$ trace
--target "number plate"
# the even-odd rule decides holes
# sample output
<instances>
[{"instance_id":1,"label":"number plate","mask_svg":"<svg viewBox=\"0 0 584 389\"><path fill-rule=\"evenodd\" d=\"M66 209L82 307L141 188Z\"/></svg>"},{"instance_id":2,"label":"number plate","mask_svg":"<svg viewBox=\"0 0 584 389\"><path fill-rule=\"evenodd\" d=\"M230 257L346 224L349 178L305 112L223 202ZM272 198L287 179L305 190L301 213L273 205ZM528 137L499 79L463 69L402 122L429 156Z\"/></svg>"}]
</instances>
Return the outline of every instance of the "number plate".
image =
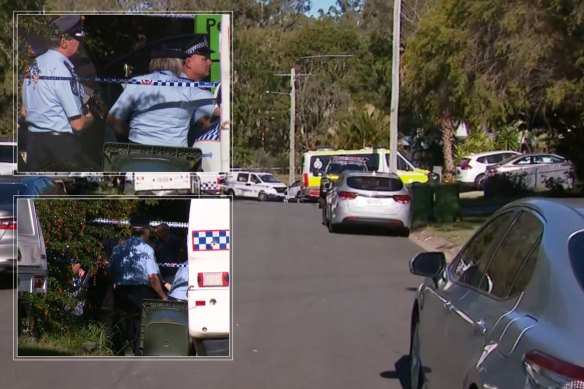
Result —
<instances>
[{"instance_id":1,"label":"number plate","mask_svg":"<svg viewBox=\"0 0 584 389\"><path fill-rule=\"evenodd\" d=\"M373 205L381 205L383 204L383 200L382 199L370 198L368 200L367 198L367 203Z\"/></svg>"}]
</instances>

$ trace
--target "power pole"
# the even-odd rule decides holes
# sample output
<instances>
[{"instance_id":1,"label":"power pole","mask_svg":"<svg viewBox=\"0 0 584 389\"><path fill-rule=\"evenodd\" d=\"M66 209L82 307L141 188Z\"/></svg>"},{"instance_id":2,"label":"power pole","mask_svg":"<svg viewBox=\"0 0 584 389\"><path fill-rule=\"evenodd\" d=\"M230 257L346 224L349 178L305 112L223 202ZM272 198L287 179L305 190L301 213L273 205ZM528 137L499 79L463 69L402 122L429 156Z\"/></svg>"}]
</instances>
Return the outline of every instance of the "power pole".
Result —
<instances>
[{"instance_id":1,"label":"power pole","mask_svg":"<svg viewBox=\"0 0 584 389\"><path fill-rule=\"evenodd\" d=\"M398 131L399 89L400 48L400 36L401 0L394 0L393 29L393 42L392 65L391 109L390 116L390 172L397 173Z\"/></svg>"},{"instance_id":2,"label":"power pole","mask_svg":"<svg viewBox=\"0 0 584 389\"><path fill-rule=\"evenodd\" d=\"M290 73L290 118L289 141L290 154L289 155L289 185L293 184L295 180L295 80L296 76L294 67L292 67Z\"/></svg>"}]
</instances>

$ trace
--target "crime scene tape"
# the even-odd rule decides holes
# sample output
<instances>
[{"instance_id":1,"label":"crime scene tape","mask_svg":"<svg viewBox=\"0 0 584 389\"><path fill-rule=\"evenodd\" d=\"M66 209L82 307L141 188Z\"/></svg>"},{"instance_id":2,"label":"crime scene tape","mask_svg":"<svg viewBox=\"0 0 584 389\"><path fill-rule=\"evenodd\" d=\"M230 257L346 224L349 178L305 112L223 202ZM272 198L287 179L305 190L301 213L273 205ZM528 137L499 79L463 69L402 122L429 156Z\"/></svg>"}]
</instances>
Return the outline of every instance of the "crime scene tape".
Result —
<instances>
[{"instance_id":1,"label":"crime scene tape","mask_svg":"<svg viewBox=\"0 0 584 389\"><path fill-rule=\"evenodd\" d=\"M188 263L186 262L184 263L158 263L158 267L178 268L188 267Z\"/></svg>"},{"instance_id":2,"label":"crime scene tape","mask_svg":"<svg viewBox=\"0 0 584 389\"><path fill-rule=\"evenodd\" d=\"M129 220L118 220L102 218L98 218L91 221L94 223L102 224L119 225L129 225ZM169 227L176 228L188 228L188 223L181 222L159 221L151 221L150 224L151 227L155 227L163 223L167 224Z\"/></svg>"},{"instance_id":3,"label":"crime scene tape","mask_svg":"<svg viewBox=\"0 0 584 389\"><path fill-rule=\"evenodd\" d=\"M217 88L220 84L220 82L204 82L181 80L160 80L144 79L114 78L105 77L87 78L56 76L32 76L28 75L21 78L30 80L28 82L40 80L54 80L71 81L86 82L109 83L126 84L152 86L166 86L189 87L196 87L204 89Z\"/></svg>"}]
</instances>

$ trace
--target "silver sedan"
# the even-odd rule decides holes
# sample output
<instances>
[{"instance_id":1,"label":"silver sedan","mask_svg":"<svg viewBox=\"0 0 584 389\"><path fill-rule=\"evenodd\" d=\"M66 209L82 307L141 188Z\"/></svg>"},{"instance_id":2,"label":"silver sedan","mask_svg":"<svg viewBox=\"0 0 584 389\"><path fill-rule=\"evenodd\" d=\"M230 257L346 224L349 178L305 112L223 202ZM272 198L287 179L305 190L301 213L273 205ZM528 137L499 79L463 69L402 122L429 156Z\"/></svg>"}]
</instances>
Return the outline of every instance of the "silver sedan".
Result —
<instances>
[{"instance_id":1,"label":"silver sedan","mask_svg":"<svg viewBox=\"0 0 584 389\"><path fill-rule=\"evenodd\" d=\"M532 198L513 202L498 212L477 231L448 266L441 252L423 252L411 260L410 269L415 274L427 277L418 289L411 317L410 371L412 388L584 388L584 337L582 333L584 316L584 199L557 200Z\"/></svg>"},{"instance_id":2,"label":"silver sedan","mask_svg":"<svg viewBox=\"0 0 584 389\"><path fill-rule=\"evenodd\" d=\"M336 232L340 226L374 226L398 230L405 236L409 235L411 224L411 198L409 192L398 175L393 174L370 172L344 171L326 193L326 203L323 209L323 223L328 226L330 232Z\"/></svg>"}]
</instances>

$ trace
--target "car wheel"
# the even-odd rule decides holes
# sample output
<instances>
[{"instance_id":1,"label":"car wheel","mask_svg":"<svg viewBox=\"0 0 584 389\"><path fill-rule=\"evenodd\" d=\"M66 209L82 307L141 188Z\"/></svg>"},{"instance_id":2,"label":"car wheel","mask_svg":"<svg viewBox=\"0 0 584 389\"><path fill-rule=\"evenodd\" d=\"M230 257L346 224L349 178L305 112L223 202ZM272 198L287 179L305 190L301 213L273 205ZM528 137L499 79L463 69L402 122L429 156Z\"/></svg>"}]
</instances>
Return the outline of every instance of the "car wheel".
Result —
<instances>
[{"instance_id":1,"label":"car wheel","mask_svg":"<svg viewBox=\"0 0 584 389\"><path fill-rule=\"evenodd\" d=\"M410 229L405 227L404 227L401 232L401 236L407 238L409 237L410 233Z\"/></svg>"},{"instance_id":2,"label":"car wheel","mask_svg":"<svg viewBox=\"0 0 584 389\"><path fill-rule=\"evenodd\" d=\"M422 368L422 364L420 356L420 350L419 327L419 322L417 319L412 330L410 346L410 389L420 389L424 388L424 377Z\"/></svg>"},{"instance_id":3,"label":"car wheel","mask_svg":"<svg viewBox=\"0 0 584 389\"><path fill-rule=\"evenodd\" d=\"M475 179L475 185L477 189L482 190L484 189L485 180L486 178L485 174L479 174Z\"/></svg>"},{"instance_id":4,"label":"car wheel","mask_svg":"<svg viewBox=\"0 0 584 389\"><path fill-rule=\"evenodd\" d=\"M266 201L267 197L266 193L262 191L258 195L258 200L261 201Z\"/></svg>"},{"instance_id":5,"label":"car wheel","mask_svg":"<svg viewBox=\"0 0 584 389\"><path fill-rule=\"evenodd\" d=\"M234 190L230 189L227 191L227 195L231 196L234 200L235 198L235 194Z\"/></svg>"}]
</instances>

